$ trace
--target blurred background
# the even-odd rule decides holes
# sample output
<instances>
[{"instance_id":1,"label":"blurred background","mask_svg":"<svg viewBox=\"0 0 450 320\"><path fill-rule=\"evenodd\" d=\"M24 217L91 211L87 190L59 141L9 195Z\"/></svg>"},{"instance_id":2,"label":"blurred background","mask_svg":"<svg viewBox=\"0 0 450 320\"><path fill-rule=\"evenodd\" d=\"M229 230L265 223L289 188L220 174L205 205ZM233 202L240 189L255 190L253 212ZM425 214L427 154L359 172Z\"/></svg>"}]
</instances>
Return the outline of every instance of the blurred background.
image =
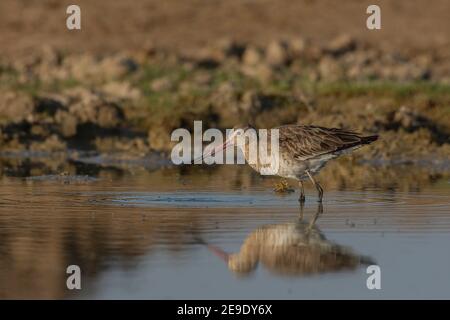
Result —
<instances>
[{"instance_id":1,"label":"blurred background","mask_svg":"<svg viewBox=\"0 0 450 320\"><path fill-rule=\"evenodd\" d=\"M66 23L68 1L3 0L0 6L0 37L2 45L0 53L0 134L1 152L42 152L93 151L97 153L122 153L139 158L153 151L167 152L171 149L170 134L177 127L191 128L194 120L203 120L205 126L226 128L247 120L259 127L270 127L288 123L301 123L343 127L382 135L382 140L366 153L369 160L411 162L447 159L449 155L450 109L449 105L450 59L448 1L434 1L431 7L427 1L381 1L382 30L367 30L366 25L368 1L346 1L340 4L325 0L279 1L262 0L222 1L152 1L80 1L82 30L67 30ZM83 156L77 153L69 157Z\"/></svg>"}]
</instances>

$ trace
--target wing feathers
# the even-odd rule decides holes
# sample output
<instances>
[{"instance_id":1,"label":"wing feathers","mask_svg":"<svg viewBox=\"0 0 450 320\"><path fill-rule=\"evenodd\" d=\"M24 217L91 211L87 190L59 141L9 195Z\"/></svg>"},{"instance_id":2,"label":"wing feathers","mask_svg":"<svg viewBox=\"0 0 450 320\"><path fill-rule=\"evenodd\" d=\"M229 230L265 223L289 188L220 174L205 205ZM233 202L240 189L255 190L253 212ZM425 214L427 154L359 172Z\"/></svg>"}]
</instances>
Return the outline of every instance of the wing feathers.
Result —
<instances>
[{"instance_id":1,"label":"wing feathers","mask_svg":"<svg viewBox=\"0 0 450 320\"><path fill-rule=\"evenodd\" d=\"M377 136L364 137L359 134L354 132L336 128L327 128L315 126L288 125L279 127L278 126L280 138L280 148L285 148L288 153L300 160L304 160L326 154L333 153L360 145L370 143L376 140Z\"/></svg>"}]
</instances>

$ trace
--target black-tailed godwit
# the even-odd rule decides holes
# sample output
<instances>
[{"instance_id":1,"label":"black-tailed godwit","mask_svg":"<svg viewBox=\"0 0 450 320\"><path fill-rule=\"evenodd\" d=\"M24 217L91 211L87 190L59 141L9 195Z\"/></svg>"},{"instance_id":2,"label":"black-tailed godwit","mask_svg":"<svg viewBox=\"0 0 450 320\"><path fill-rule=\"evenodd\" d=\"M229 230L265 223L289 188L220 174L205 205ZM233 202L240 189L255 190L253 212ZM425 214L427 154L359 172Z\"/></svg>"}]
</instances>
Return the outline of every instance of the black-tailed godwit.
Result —
<instances>
[{"instance_id":1,"label":"black-tailed godwit","mask_svg":"<svg viewBox=\"0 0 450 320\"><path fill-rule=\"evenodd\" d=\"M305 195L303 181L309 179L318 191L319 202L322 202L323 190L319 183L315 180L314 175L318 174L328 161L337 157L343 154L349 153L358 148L364 145L370 144L378 139L377 135L364 136L356 132L335 128L328 128L316 126L304 125L284 125L273 129L278 129L279 140L278 155L279 166L276 175L286 178L294 179L299 182L300 192L299 202L305 202ZM233 132L223 144L207 153L202 157L206 157L236 144L236 137L240 134L245 134L247 130L254 128L249 125L242 127L235 127ZM258 131L255 130L256 135L247 135L244 144L237 144L241 149L246 160L253 169L260 173L264 167L259 160L252 163L249 160L249 145L254 142L252 139L258 139ZM267 130L267 141L270 141L271 130ZM267 143L268 148L267 153L270 154L271 143Z\"/></svg>"}]
</instances>

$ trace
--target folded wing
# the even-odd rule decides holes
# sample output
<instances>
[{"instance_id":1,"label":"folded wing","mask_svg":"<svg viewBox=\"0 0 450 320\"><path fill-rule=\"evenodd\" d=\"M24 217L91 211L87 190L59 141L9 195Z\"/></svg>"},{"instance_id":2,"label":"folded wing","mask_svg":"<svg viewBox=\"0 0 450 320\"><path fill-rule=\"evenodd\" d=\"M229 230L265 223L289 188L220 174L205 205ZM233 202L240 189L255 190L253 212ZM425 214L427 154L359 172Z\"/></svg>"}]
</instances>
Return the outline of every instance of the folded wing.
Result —
<instances>
[{"instance_id":1,"label":"folded wing","mask_svg":"<svg viewBox=\"0 0 450 320\"><path fill-rule=\"evenodd\" d=\"M287 152L293 157L299 160L305 160L320 156L327 154L334 154L344 150L371 143L376 140L379 136L362 136L356 132L335 128L327 128L316 126L287 125L279 127L280 148Z\"/></svg>"}]
</instances>

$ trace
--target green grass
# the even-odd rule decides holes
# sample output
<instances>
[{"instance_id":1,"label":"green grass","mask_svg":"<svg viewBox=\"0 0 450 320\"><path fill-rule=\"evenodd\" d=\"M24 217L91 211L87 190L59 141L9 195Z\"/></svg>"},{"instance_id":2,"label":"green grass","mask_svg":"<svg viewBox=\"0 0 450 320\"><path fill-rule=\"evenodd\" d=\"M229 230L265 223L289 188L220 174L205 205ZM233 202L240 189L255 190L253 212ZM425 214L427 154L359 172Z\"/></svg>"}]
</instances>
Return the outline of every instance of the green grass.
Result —
<instances>
[{"instance_id":1,"label":"green grass","mask_svg":"<svg viewBox=\"0 0 450 320\"><path fill-rule=\"evenodd\" d=\"M441 84L426 82L408 82L406 83L390 81L369 81L367 82L348 82L326 83L319 83L316 87L316 94L320 96L340 96L351 97L364 95L383 96L391 96L400 99L410 98L412 95L425 94L431 98L446 97L450 97L450 85L446 84Z\"/></svg>"},{"instance_id":2,"label":"green grass","mask_svg":"<svg viewBox=\"0 0 450 320\"><path fill-rule=\"evenodd\" d=\"M160 122L173 123L194 117L207 117L208 109L211 104L211 96L223 83L232 83L237 98L249 89L267 96L274 101L274 106L285 113L282 120L289 117L295 119L300 104L292 99L294 91L298 90L305 93L323 107L331 107L339 103L347 103L351 98L367 97L376 102L386 98L390 106L396 106L401 103L411 104L412 106L433 104L439 107L436 113L436 121L450 116L450 84L440 84L422 81L416 82L380 81L375 80L359 81L317 82L310 81L305 72L293 72L288 69L277 70L270 82L261 82L256 79L245 75L233 65L208 70L195 67L191 68L184 65L152 62L141 66L138 71L122 79L129 82L135 87L140 89L143 94L142 100L129 102L125 107L141 109L135 113L145 119L135 118L136 121L147 126ZM43 82L36 80L25 83L19 82L19 76L16 71L10 68L0 66L0 89L5 88L21 91L35 96L44 92L60 92L66 89L81 85L98 88L105 83L86 84L75 79L57 80L50 82ZM170 87L158 91L152 90L151 85L153 81L161 78L167 78L171 83ZM209 83L205 85L197 83L196 76L207 71L211 78ZM266 110L256 117L269 121L272 116L271 110ZM181 92L180 88L182 83L190 85L187 91ZM380 109L376 112L386 112Z\"/></svg>"},{"instance_id":3,"label":"green grass","mask_svg":"<svg viewBox=\"0 0 450 320\"><path fill-rule=\"evenodd\" d=\"M16 78L14 78L7 81L0 81L0 88L5 88L11 90L15 90L26 93L32 96L36 96L43 92L54 92L58 93L66 89L69 89L81 85L81 82L75 79L71 78L68 79L49 82L44 82L37 80L24 83L19 82Z\"/></svg>"},{"instance_id":4,"label":"green grass","mask_svg":"<svg viewBox=\"0 0 450 320\"><path fill-rule=\"evenodd\" d=\"M163 66L152 64L147 64L142 67L141 72L138 72L132 80L132 84L133 84L140 88L142 92L146 95L150 95L155 92L151 89L151 83L155 80L161 78L168 78L172 83L172 88L177 88L180 83L189 75L188 70L183 67L179 67Z\"/></svg>"},{"instance_id":5,"label":"green grass","mask_svg":"<svg viewBox=\"0 0 450 320\"><path fill-rule=\"evenodd\" d=\"M335 105L337 101L344 102L354 98L367 97L376 101L384 98L392 106L405 103L415 105L431 101L440 107L439 116L448 114L450 99L450 85L427 82L405 82L369 80L365 81L312 82L307 77L283 70L275 74L272 81L264 83L243 74L236 68L219 68L206 71L195 68L191 70L178 66L164 67L152 65L146 65L135 80L145 95L139 106L147 111L150 119L144 121L148 126L158 122L171 124L195 117L199 118L207 117L211 94L224 83L231 83L235 89L235 94L238 96L250 89L272 98L276 109L283 111L283 115L273 121L283 121L297 117L299 105L297 101L292 105L291 98L294 90L302 91L322 105L330 103L330 107ZM163 77L167 77L173 82L170 89L154 92L151 88L151 81ZM210 72L211 78L210 84L206 86L197 86L195 82L196 75L201 72ZM263 122L271 121L274 117L271 110L266 110L256 117ZM192 89L181 94L177 87L184 81L192 84ZM386 108L377 108L376 112L385 113Z\"/></svg>"}]
</instances>

